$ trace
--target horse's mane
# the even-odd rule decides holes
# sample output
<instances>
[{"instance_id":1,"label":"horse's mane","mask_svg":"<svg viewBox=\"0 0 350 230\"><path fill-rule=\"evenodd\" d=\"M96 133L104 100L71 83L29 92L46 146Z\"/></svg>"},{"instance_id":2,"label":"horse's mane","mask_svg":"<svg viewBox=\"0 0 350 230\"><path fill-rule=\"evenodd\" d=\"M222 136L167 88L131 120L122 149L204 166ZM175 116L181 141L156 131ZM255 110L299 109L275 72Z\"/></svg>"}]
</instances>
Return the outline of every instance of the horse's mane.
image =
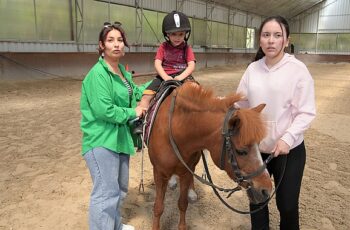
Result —
<instances>
[{"instance_id":1,"label":"horse's mane","mask_svg":"<svg viewBox=\"0 0 350 230\"><path fill-rule=\"evenodd\" d=\"M177 106L185 110L189 110L201 112L202 111L225 111L236 102L240 100L243 97L239 94L232 93L224 97L218 97L214 96L213 90L209 88L205 88L202 86L192 82L186 82L178 89L177 100L178 101Z\"/></svg>"},{"instance_id":2,"label":"horse's mane","mask_svg":"<svg viewBox=\"0 0 350 230\"><path fill-rule=\"evenodd\" d=\"M239 125L239 132L238 141L240 146L236 147L240 147L248 145L252 143L258 143L265 137L266 133L266 129L265 124L262 120L261 115L259 112L255 111L252 109L241 109L237 111L237 116L240 120Z\"/></svg>"},{"instance_id":3,"label":"horse's mane","mask_svg":"<svg viewBox=\"0 0 350 230\"><path fill-rule=\"evenodd\" d=\"M184 84L179 88L178 87L177 92L176 106L181 109L185 111L200 112L212 111L217 112L225 112L236 102L242 99L242 95L233 93L228 95L224 97L218 97L214 96L213 90L209 88L205 88L195 83L189 82ZM257 143L261 141L264 137L266 133L266 129L259 112L255 111L252 109L239 109L236 114L240 121L239 126L238 145L242 147L248 145L252 143Z\"/></svg>"}]
</instances>

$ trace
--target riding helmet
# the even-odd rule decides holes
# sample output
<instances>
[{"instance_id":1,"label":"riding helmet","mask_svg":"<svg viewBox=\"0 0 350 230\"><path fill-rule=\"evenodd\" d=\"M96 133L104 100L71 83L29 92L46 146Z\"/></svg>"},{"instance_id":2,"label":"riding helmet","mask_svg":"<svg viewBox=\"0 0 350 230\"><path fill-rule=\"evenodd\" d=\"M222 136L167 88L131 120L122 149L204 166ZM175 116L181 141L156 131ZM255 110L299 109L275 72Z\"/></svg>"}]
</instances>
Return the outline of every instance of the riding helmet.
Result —
<instances>
[{"instance_id":1,"label":"riding helmet","mask_svg":"<svg viewBox=\"0 0 350 230\"><path fill-rule=\"evenodd\" d=\"M167 34L170 33L174 32L185 31L187 35L185 38L186 42L189 37L191 31L191 27L190 22L188 18L184 13L176 11L172 11L172 12L165 16L163 20L162 27L162 31L165 38L168 38Z\"/></svg>"}]
</instances>

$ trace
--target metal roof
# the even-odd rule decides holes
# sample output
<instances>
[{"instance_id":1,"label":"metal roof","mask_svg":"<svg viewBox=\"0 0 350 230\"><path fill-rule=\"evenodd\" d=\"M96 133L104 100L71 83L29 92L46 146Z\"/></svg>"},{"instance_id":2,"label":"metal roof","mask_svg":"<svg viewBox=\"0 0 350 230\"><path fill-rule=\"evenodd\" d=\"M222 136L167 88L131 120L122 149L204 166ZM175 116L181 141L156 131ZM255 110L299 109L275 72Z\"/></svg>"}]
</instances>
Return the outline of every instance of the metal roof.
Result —
<instances>
[{"instance_id":1,"label":"metal roof","mask_svg":"<svg viewBox=\"0 0 350 230\"><path fill-rule=\"evenodd\" d=\"M266 17L274 15L280 15L288 19L289 19L297 15L319 3L325 0L216 0L212 1L207 1L215 4L215 3L229 7L252 13Z\"/></svg>"}]
</instances>

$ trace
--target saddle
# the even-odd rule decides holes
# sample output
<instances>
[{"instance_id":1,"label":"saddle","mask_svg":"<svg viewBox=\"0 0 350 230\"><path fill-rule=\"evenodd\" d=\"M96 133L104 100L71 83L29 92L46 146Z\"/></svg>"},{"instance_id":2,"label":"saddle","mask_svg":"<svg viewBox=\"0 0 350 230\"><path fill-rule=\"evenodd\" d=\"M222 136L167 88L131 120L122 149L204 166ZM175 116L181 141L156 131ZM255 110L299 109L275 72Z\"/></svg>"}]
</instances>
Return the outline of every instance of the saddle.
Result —
<instances>
[{"instance_id":1,"label":"saddle","mask_svg":"<svg viewBox=\"0 0 350 230\"><path fill-rule=\"evenodd\" d=\"M155 96L152 100L150 104L149 108L145 116L144 139L145 144L148 146L149 142L149 140L153 125L155 119L158 111L161 104L168 95L170 95L173 90L183 84L182 82L175 80L170 80L168 81L163 81L160 86Z\"/></svg>"}]
</instances>

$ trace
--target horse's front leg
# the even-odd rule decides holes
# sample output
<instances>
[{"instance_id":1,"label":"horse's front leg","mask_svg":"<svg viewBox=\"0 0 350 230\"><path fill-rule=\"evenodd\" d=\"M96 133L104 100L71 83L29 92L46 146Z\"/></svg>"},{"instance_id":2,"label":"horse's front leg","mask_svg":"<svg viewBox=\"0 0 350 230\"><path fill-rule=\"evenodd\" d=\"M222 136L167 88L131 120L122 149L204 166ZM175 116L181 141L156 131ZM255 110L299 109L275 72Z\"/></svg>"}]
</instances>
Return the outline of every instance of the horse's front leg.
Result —
<instances>
[{"instance_id":1,"label":"horse's front leg","mask_svg":"<svg viewBox=\"0 0 350 230\"><path fill-rule=\"evenodd\" d=\"M178 229L181 230L185 230L187 229L186 224L186 212L188 205L188 193L191 181L191 178L193 183L193 178L191 174L187 173L180 177L180 196L178 202L178 207L180 211L180 219Z\"/></svg>"},{"instance_id":2,"label":"horse's front leg","mask_svg":"<svg viewBox=\"0 0 350 230\"><path fill-rule=\"evenodd\" d=\"M153 221L152 230L159 230L160 228L160 220L162 213L163 215L164 207L164 199L166 191L168 178L164 178L164 176L158 172L157 171L154 166L153 171L156 191L156 195L155 199L154 208Z\"/></svg>"}]
</instances>

